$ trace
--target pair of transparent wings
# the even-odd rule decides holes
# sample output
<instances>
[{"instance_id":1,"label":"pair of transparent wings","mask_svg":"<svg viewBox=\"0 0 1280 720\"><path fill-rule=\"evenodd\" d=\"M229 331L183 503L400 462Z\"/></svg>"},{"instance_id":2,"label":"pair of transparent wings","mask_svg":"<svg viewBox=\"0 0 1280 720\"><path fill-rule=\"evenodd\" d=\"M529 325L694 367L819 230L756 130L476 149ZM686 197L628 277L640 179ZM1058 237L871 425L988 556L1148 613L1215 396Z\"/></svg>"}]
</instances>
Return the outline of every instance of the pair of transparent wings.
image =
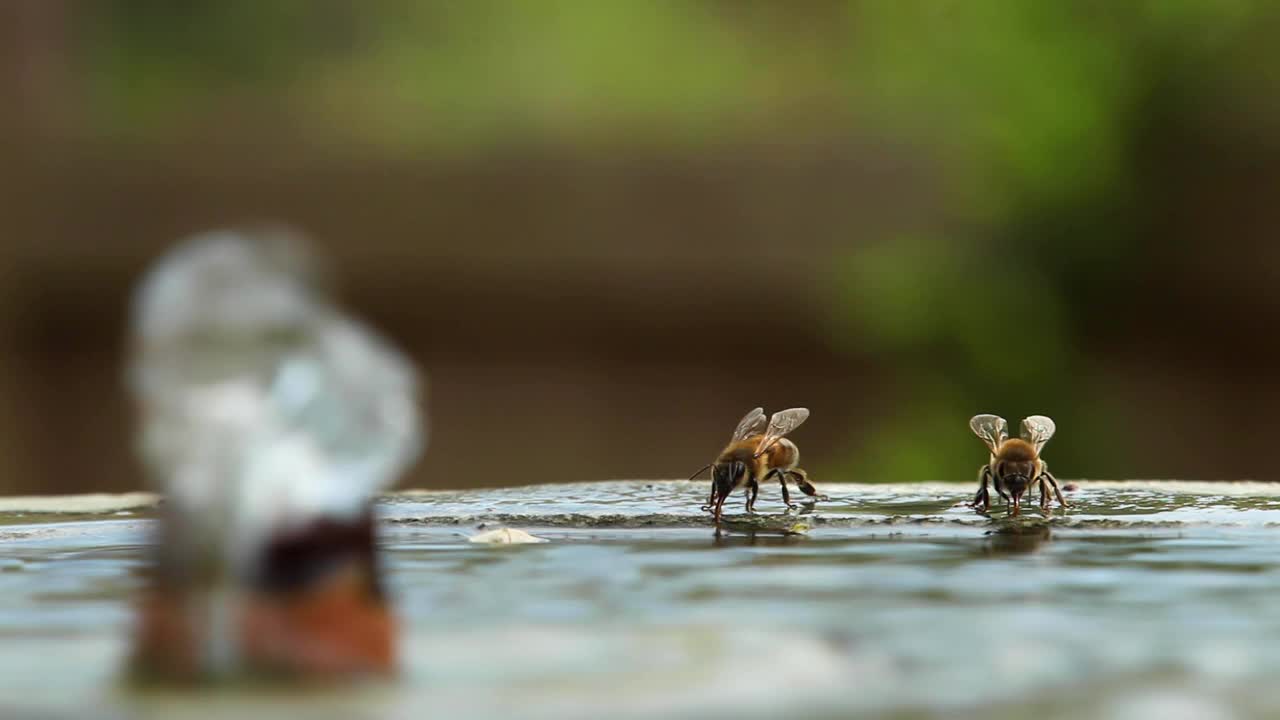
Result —
<instances>
[{"instance_id":1,"label":"pair of transparent wings","mask_svg":"<svg viewBox=\"0 0 1280 720\"><path fill-rule=\"evenodd\" d=\"M995 453L999 447L1008 437L1008 425L1005 419L995 415L983 414L972 417L970 421L971 430ZM1035 415L1023 419L1021 425L1021 438L1032 444L1038 454L1056 431L1056 426L1053 420L1045 416Z\"/></svg>"},{"instance_id":2,"label":"pair of transparent wings","mask_svg":"<svg viewBox=\"0 0 1280 720\"><path fill-rule=\"evenodd\" d=\"M736 442L757 434L764 435L755 454L761 454L777 441L800 426L810 415L808 408L792 408L775 413L766 421L763 408L757 407L745 415L734 432L730 442Z\"/></svg>"}]
</instances>

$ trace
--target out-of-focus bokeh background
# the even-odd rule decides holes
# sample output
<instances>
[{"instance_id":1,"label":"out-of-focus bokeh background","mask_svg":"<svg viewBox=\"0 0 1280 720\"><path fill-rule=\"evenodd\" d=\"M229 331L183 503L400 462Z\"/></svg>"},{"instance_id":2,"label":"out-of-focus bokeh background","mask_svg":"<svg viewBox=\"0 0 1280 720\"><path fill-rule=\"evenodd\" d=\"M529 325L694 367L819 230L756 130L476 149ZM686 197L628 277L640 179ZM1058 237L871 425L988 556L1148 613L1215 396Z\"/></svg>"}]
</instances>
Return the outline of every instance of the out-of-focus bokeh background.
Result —
<instances>
[{"instance_id":1,"label":"out-of-focus bokeh background","mask_svg":"<svg viewBox=\"0 0 1280 720\"><path fill-rule=\"evenodd\" d=\"M0 493L124 490L143 484L131 450L131 413L122 385L128 293L149 260L192 231L256 220L284 220L310 234L334 262L345 301L406 348L428 373L432 447L406 484L451 487L687 474L712 458L747 408L808 405L814 416L795 436L815 480L970 480L985 454L965 423L976 412L1053 415L1061 428L1047 455L1062 477L1280 478L1267 452L1280 428L1280 347L1272 336L1280 322L1280 5L1259 0L1140 0L1122 3L661 1L438 2L331 0L288 2L15 0L0 7Z\"/></svg>"}]
</instances>

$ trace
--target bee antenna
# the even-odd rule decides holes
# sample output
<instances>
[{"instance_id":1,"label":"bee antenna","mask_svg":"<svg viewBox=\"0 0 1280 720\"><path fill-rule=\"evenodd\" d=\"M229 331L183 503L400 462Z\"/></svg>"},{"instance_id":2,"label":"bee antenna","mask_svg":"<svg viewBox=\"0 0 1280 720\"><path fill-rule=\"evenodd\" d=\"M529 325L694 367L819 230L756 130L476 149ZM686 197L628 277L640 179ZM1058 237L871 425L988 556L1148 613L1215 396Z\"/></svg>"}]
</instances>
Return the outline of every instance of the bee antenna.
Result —
<instances>
[{"instance_id":1,"label":"bee antenna","mask_svg":"<svg viewBox=\"0 0 1280 720\"><path fill-rule=\"evenodd\" d=\"M704 472L712 467L715 463L709 463L690 476L688 480L691 481Z\"/></svg>"}]
</instances>

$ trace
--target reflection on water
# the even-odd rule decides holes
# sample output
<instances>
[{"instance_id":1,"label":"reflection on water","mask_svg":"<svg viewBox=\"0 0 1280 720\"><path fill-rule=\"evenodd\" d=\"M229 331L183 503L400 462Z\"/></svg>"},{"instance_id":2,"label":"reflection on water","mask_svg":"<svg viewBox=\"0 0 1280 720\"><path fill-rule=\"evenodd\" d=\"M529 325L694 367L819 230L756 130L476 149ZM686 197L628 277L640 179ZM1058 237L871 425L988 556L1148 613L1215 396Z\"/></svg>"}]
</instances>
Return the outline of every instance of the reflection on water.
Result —
<instances>
[{"instance_id":1,"label":"reflection on water","mask_svg":"<svg viewBox=\"0 0 1280 720\"><path fill-rule=\"evenodd\" d=\"M46 711L50 717L215 717L250 713L371 717L741 717L814 716L1118 718L1268 716L1280 710L1280 690L1269 680L1280 671L1280 571L1273 548L1280 534L1280 489L1272 486L1084 483L1067 513L1030 511L1015 520L956 507L969 486L824 486L833 499L806 513L745 518L736 506L730 533L717 540L699 507L703 485L676 483L622 483L393 495L381 503L388 573L402 617L406 668L398 682L343 692L256 690L211 694L127 692L116 683L150 524L145 507L32 516L10 503L0 533L0 718ZM511 524L551 540L543 545L481 546L466 541L481 526Z\"/></svg>"},{"instance_id":2,"label":"reflection on water","mask_svg":"<svg viewBox=\"0 0 1280 720\"><path fill-rule=\"evenodd\" d=\"M987 552L993 554L1005 553L1012 554L1036 552L1050 537L1050 525L1046 523L1011 524L988 531L989 543L983 548Z\"/></svg>"}]
</instances>

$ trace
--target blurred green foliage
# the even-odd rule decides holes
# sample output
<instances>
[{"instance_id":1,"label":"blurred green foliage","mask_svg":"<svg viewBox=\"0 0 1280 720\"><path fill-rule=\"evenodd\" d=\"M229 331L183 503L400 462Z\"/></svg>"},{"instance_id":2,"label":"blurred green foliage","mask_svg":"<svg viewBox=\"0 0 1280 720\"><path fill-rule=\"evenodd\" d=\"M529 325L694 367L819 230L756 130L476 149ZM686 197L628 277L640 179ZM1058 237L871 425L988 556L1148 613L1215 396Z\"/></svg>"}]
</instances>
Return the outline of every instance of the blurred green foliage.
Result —
<instances>
[{"instance_id":1,"label":"blurred green foliage","mask_svg":"<svg viewBox=\"0 0 1280 720\"><path fill-rule=\"evenodd\" d=\"M927 149L946 183L949 221L933 234L885 238L848 256L837 281L842 334L852 352L872 352L898 358L901 403L850 461L848 473L861 479L961 479L957 468L977 467L984 455L977 440L962 433L966 418L981 411L1006 415L1014 427L1021 416L1042 412L1057 418L1064 431L1047 455L1070 477L1087 467L1106 467L1113 473L1142 472L1125 462L1122 410L1088 384L1089 360L1080 353L1089 326L1105 322L1110 298L1119 287L1153 271L1144 264L1142 227L1148 219L1138 158L1142 134L1165 120L1160 113L1170 103L1210 104L1219 96L1215 79L1238 71L1228 56L1242 30L1265 12L1262 2L1153 1L1132 3L870 2L862 5L856 35L864 41L861 94L881 132Z\"/></svg>"},{"instance_id":2,"label":"blurred green foliage","mask_svg":"<svg viewBox=\"0 0 1280 720\"><path fill-rule=\"evenodd\" d=\"M181 4L116 0L100 3L86 18L100 125L121 134L161 132L209 112L231 92L242 103L248 97L290 119L298 128L329 140L350 140L402 150L409 148L455 149L548 138L705 142L751 128L750 117L776 129L792 103L816 93L843 93L827 74L838 53L815 54L805 32L787 29L787 23L808 15L816 23L830 13L848 14L840 5L799 9L759 2L685 2L677 0L578 0L438 2L391 0L372 5L340 0L248 2L201 0Z\"/></svg>"},{"instance_id":3,"label":"blurred green foliage","mask_svg":"<svg viewBox=\"0 0 1280 720\"><path fill-rule=\"evenodd\" d=\"M833 265L831 337L851 354L877 359L894 369L896 403L872 436L854 440L846 475L860 480L963 479L983 458L964 421L977 412L1053 415L1063 431L1050 455L1068 477L1089 466L1127 472L1116 434L1122 415L1089 386L1081 338L1105 313L1109 297L1143 268L1143 227L1150 220L1138 150L1144 134L1179 106L1233 106L1247 114L1253 94L1280 97L1274 71L1280 58L1272 35L1254 30L1276 14L1263 0L1160 0L1052 2L937 0L790 3L722 0L578 0L362 3L338 0L250 2L113 0L96 3L86 22L96 123L116 134L150 135L227 120L216 108L230 93L284 119L305 136L404 150L474 150L529 140L705 144L760 137L788 140L855 135L889 140L924 156L944 189L945 222L897 236L867 239L855 228L835 228L851 248Z\"/></svg>"}]
</instances>

